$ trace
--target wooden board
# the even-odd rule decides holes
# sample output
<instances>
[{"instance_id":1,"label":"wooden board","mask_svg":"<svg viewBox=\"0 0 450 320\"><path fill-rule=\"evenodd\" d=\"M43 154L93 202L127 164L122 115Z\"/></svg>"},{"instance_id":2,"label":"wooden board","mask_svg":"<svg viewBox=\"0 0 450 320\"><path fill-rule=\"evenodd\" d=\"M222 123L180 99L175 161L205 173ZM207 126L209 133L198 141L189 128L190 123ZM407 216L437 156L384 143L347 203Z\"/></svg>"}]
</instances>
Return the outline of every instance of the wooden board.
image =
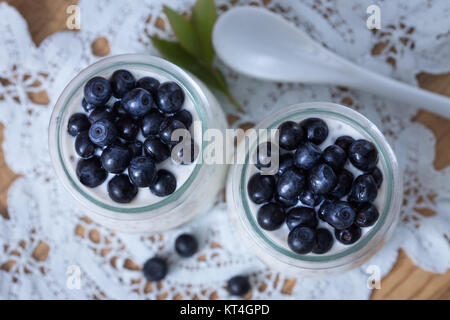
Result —
<instances>
[{"instance_id":1,"label":"wooden board","mask_svg":"<svg viewBox=\"0 0 450 320\"><path fill-rule=\"evenodd\" d=\"M400 250L398 259L392 271L381 281L382 288L373 292L372 299L450 299L450 271L443 275L433 274L415 266L404 252ZM27 21L30 32L34 42L38 45L49 35L66 29L65 24L67 16L65 11L68 5L76 3L76 0L43 0L37 1L15 0L7 0L11 5L15 6ZM450 164L450 121L425 111L420 111L414 120L423 124L432 130L436 137L437 142L436 154L434 165L437 170L441 170ZM4 161L4 153L0 147L0 214L6 219L7 215L7 209L6 196L9 186L18 176L8 168ZM422 73L417 76L420 86L429 90L450 96L450 74L436 75ZM110 49L98 48L99 43L93 43L93 49L106 54ZM0 144L3 139L3 128L0 124ZM104 38L98 42L108 44Z\"/></svg>"}]
</instances>

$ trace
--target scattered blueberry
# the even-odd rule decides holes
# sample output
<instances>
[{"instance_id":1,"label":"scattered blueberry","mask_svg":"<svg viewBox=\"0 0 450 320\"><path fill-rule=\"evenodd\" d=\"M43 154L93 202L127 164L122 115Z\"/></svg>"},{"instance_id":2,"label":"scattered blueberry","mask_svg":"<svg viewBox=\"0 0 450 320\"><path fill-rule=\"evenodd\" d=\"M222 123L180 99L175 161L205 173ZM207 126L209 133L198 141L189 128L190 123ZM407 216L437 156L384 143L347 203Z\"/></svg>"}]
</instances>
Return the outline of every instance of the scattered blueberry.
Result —
<instances>
[{"instance_id":1,"label":"scattered blueberry","mask_svg":"<svg viewBox=\"0 0 450 320\"><path fill-rule=\"evenodd\" d=\"M248 277L239 275L240 276L235 276L228 280L227 282L227 286L228 290L231 295L240 296L244 296L249 292L251 288L250 284L248 280Z\"/></svg>"},{"instance_id":2,"label":"scattered blueberry","mask_svg":"<svg viewBox=\"0 0 450 320\"><path fill-rule=\"evenodd\" d=\"M132 201L137 194L138 189L129 179L128 175L124 174L119 174L112 178L108 183L107 187L108 193L111 199L116 202L121 203L128 203Z\"/></svg>"},{"instance_id":3,"label":"scattered blueberry","mask_svg":"<svg viewBox=\"0 0 450 320\"><path fill-rule=\"evenodd\" d=\"M150 186L150 189L153 194L160 197L164 197L169 195L173 193L176 189L177 183L175 176L170 172L164 169L160 169L157 173L157 178L153 185Z\"/></svg>"},{"instance_id":4,"label":"scattered blueberry","mask_svg":"<svg viewBox=\"0 0 450 320\"><path fill-rule=\"evenodd\" d=\"M136 87L144 89L153 95L155 95L160 84L160 82L156 79L152 77L150 77L146 76L148 77L143 77L138 80L136 86Z\"/></svg>"},{"instance_id":5,"label":"scattered blueberry","mask_svg":"<svg viewBox=\"0 0 450 320\"><path fill-rule=\"evenodd\" d=\"M249 180L247 186L247 191L250 198L254 203L259 204L270 201L274 195L275 187L275 178L270 175L262 175L259 173L255 173Z\"/></svg>"},{"instance_id":6,"label":"scattered blueberry","mask_svg":"<svg viewBox=\"0 0 450 320\"><path fill-rule=\"evenodd\" d=\"M122 98L125 94L136 86L136 82L135 78L132 73L127 70L126 70L120 69L122 70L116 70L112 75L110 79L111 86L112 92L114 97L118 98Z\"/></svg>"},{"instance_id":7,"label":"scattered blueberry","mask_svg":"<svg viewBox=\"0 0 450 320\"><path fill-rule=\"evenodd\" d=\"M175 243L175 249L178 254L183 257L190 257L196 253L198 249L198 243L196 239L196 238L189 234L182 234L176 238Z\"/></svg>"},{"instance_id":8,"label":"scattered blueberry","mask_svg":"<svg viewBox=\"0 0 450 320\"><path fill-rule=\"evenodd\" d=\"M290 231L291 230L300 226L304 226L312 228L316 228L318 224L318 220L316 216L315 210L313 208L305 207L295 207L291 209L287 212L286 223Z\"/></svg>"},{"instance_id":9,"label":"scattered blueberry","mask_svg":"<svg viewBox=\"0 0 450 320\"><path fill-rule=\"evenodd\" d=\"M143 144L141 141L137 140L133 141L128 143L128 148L133 159L134 156L135 157L143 155Z\"/></svg>"},{"instance_id":10,"label":"scattered blueberry","mask_svg":"<svg viewBox=\"0 0 450 320\"><path fill-rule=\"evenodd\" d=\"M376 166L378 161L378 152L375 146L372 142L362 139L353 142L349 148L348 152L348 156L351 163L357 168L365 172L369 172L373 170Z\"/></svg>"},{"instance_id":11,"label":"scattered blueberry","mask_svg":"<svg viewBox=\"0 0 450 320\"><path fill-rule=\"evenodd\" d=\"M277 174L280 175L281 175L288 169L294 166L294 163L292 154L288 153L280 155L279 160L279 166Z\"/></svg>"},{"instance_id":12,"label":"scattered blueberry","mask_svg":"<svg viewBox=\"0 0 450 320\"><path fill-rule=\"evenodd\" d=\"M318 146L311 142L307 141L299 146L296 151L294 155L294 164L299 168L305 170L309 170L319 163L322 155L322 152Z\"/></svg>"},{"instance_id":13,"label":"scattered blueberry","mask_svg":"<svg viewBox=\"0 0 450 320\"><path fill-rule=\"evenodd\" d=\"M91 124L104 119L114 122L116 117L116 113L115 113L114 109L110 108L106 106L97 106L89 115L89 120Z\"/></svg>"},{"instance_id":14,"label":"scattered blueberry","mask_svg":"<svg viewBox=\"0 0 450 320\"><path fill-rule=\"evenodd\" d=\"M337 171L341 170L344 166L347 160L347 155L345 151L340 147L336 145L329 145L323 152L322 156L324 163L328 164L329 165L336 171Z\"/></svg>"},{"instance_id":15,"label":"scattered blueberry","mask_svg":"<svg viewBox=\"0 0 450 320\"><path fill-rule=\"evenodd\" d=\"M345 151L348 152L348 150L351 144L355 141L352 137L344 135L337 138L334 144L340 147Z\"/></svg>"},{"instance_id":16,"label":"scattered blueberry","mask_svg":"<svg viewBox=\"0 0 450 320\"><path fill-rule=\"evenodd\" d=\"M369 227L375 224L375 223L378 219L379 215L379 213L377 209L373 204L369 203L363 203L358 209L355 220L355 224L360 227Z\"/></svg>"},{"instance_id":17,"label":"scattered blueberry","mask_svg":"<svg viewBox=\"0 0 450 320\"><path fill-rule=\"evenodd\" d=\"M297 147L303 139L304 134L303 129L298 123L291 121L287 121L283 123L278 127L279 133L279 145L284 149L289 150L293 150L297 148Z\"/></svg>"},{"instance_id":18,"label":"scattered blueberry","mask_svg":"<svg viewBox=\"0 0 450 320\"><path fill-rule=\"evenodd\" d=\"M335 229L335 236L338 241L346 245L352 244L359 240L361 236L361 229L357 226L356 225L352 225L352 226L346 229L341 230L337 229Z\"/></svg>"},{"instance_id":19,"label":"scattered blueberry","mask_svg":"<svg viewBox=\"0 0 450 320\"><path fill-rule=\"evenodd\" d=\"M117 174L123 172L127 168L130 163L131 157L128 147L118 144L112 144L104 149L101 155L101 159L102 165L104 169L111 173L115 173Z\"/></svg>"},{"instance_id":20,"label":"scattered blueberry","mask_svg":"<svg viewBox=\"0 0 450 320\"><path fill-rule=\"evenodd\" d=\"M167 118L161 123L160 127L159 136L161 140L162 141L168 145L171 146L175 145L182 141L182 137L178 135L179 132L175 133L176 130L184 130L184 133L182 131L181 134L182 134L186 133L187 134L189 133L183 123L175 119L171 118ZM178 136L178 139L175 138L175 136Z\"/></svg>"},{"instance_id":21,"label":"scattered blueberry","mask_svg":"<svg viewBox=\"0 0 450 320\"><path fill-rule=\"evenodd\" d=\"M97 106L104 105L110 98L112 93L110 84L108 80L102 77L94 77L87 82L84 88L84 97L87 103Z\"/></svg>"},{"instance_id":22,"label":"scattered blueberry","mask_svg":"<svg viewBox=\"0 0 450 320\"><path fill-rule=\"evenodd\" d=\"M155 110L151 110L150 112L145 115L141 118L141 130L144 137L155 136L159 134L159 132L161 124L164 120L164 115L162 115L159 111Z\"/></svg>"},{"instance_id":23,"label":"scattered blueberry","mask_svg":"<svg viewBox=\"0 0 450 320\"><path fill-rule=\"evenodd\" d=\"M316 231L316 236L314 245L312 249L312 252L316 254L323 254L329 251L331 248L334 242L333 237L330 231L326 229L322 228L318 228Z\"/></svg>"},{"instance_id":24,"label":"scattered blueberry","mask_svg":"<svg viewBox=\"0 0 450 320\"><path fill-rule=\"evenodd\" d=\"M144 142L143 148L145 153L151 157L156 163L159 163L169 158L171 153L169 147L160 140L159 138L155 137L148 137Z\"/></svg>"},{"instance_id":25,"label":"scattered blueberry","mask_svg":"<svg viewBox=\"0 0 450 320\"><path fill-rule=\"evenodd\" d=\"M76 137L75 142L75 150L78 155L83 158L88 158L94 155L96 149L96 145L92 143L89 137L88 131L83 131Z\"/></svg>"},{"instance_id":26,"label":"scattered blueberry","mask_svg":"<svg viewBox=\"0 0 450 320\"><path fill-rule=\"evenodd\" d=\"M382 184L383 180L383 175L381 171L378 167L375 167L371 174L374 179L374 180L376 184L378 189Z\"/></svg>"},{"instance_id":27,"label":"scattered blueberry","mask_svg":"<svg viewBox=\"0 0 450 320\"><path fill-rule=\"evenodd\" d=\"M193 120L192 114L188 111L186 110L182 110L173 115L173 118L183 123L188 130L191 127Z\"/></svg>"},{"instance_id":28,"label":"scattered blueberry","mask_svg":"<svg viewBox=\"0 0 450 320\"><path fill-rule=\"evenodd\" d=\"M337 179L336 175L333 170L329 165L325 164L320 164L313 168L309 173L309 187L312 192L316 194L325 194L332 190L337 183Z\"/></svg>"},{"instance_id":29,"label":"scattered blueberry","mask_svg":"<svg viewBox=\"0 0 450 320\"><path fill-rule=\"evenodd\" d=\"M311 252L314 246L316 235L316 231L309 227L303 226L299 226L290 231L288 237L288 245L293 252L300 254L305 254Z\"/></svg>"},{"instance_id":30,"label":"scattered blueberry","mask_svg":"<svg viewBox=\"0 0 450 320\"><path fill-rule=\"evenodd\" d=\"M132 116L137 117L142 117L151 110L153 103L153 98L149 92L141 88L135 88L125 94L122 99L122 103L124 110Z\"/></svg>"},{"instance_id":31,"label":"scattered blueberry","mask_svg":"<svg viewBox=\"0 0 450 320\"><path fill-rule=\"evenodd\" d=\"M327 222L336 229L345 229L351 226L355 219L355 213L353 209L347 202L341 201L337 201L329 204L326 209L325 214L326 222Z\"/></svg>"},{"instance_id":32,"label":"scattered blueberry","mask_svg":"<svg viewBox=\"0 0 450 320\"><path fill-rule=\"evenodd\" d=\"M302 121L300 124L303 128L306 135L306 139L318 145L320 144L327 138L328 134L328 127L326 123L321 119L317 118L309 118L307 119Z\"/></svg>"},{"instance_id":33,"label":"scattered blueberry","mask_svg":"<svg viewBox=\"0 0 450 320\"><path fill-rule=\"evenodd\" d=\"M86 113L90 113L92 110L96 108L96 106L87 102L85 98L83 98L82 102L82 106L84 110Z\"/></svg>"},{"instance_id":34,"label":"scattered blueberry","mask_svg":"<svg viewBox=\"0 0 450 320\"><path fill-rule=\"evenodd\" d=\"M85 186L93 188L98 186L103 183L106 179L108 174L106 170L102 168L100 160L96 157L92 157L88 159L80 159L77 165L76 170L76 174L80 182Z\"/></svg>"},{"instance_id":35,"label":"scattered blueberry","mask_svg":"<svg viewBox=\"0 0 450 320\"><path fill-rule=\"evenodd\" d=\"M295 167L293 167L286 170L279 178L277 182L277 193L282 197L288 199L292 199L298 197L301 192L305 186L306 182L305 177L302 171Z\"/></svg>"},{"instance_id":36,"label":"scattered blueberry","mask_svg":"<svg viewBox=\"0 0 450 320\"><path fill-rule=\"evenodd\" d=\"M165 82L160 85L157 91L156 98L156 102L158 107L161 111L165 113L172 114L177 112L181 109L184 102L185 96L183 91L181 87L177 83L173 82Z\"/></svg>"},{"instance_id":37,"label":"scattered blueberry","mask_svg":"<svg viewBox=\"0 0 450 320\"><path fill-rule=\"evenodd\" d=\"M349 171L345 169L343 169L337 176L337 182L333 189L329 191L328 195L336 199L339 199L343 197L349 193L352 187L354 177L352 173Z\"/></svg>"},{"instance_id":38,"label":"scattered blueberry","mask_svg":"<svg viewBox=\"0 0 450 320\"><path fill-rule=\"evenodd\" d=\"M90 127L89 132L89 137L93 143L101 147L104 147L113 143L117 136L117 130L112 122L105 119L103 119L96 122Z\"/></svg>"},{"instance_id":39,"label":"scattered blueberry","mask_svg":"<svg viewBox=\"0 0 450 320\"><path fill-rule=\"evenodd\" d=\"M283 223L285 219L285 212L282 206L275 203L269 202L260 207L257 213L257 221L260 227L265 230L272 231L280 228Z\"/></svg>"},{"instance_id":40,"label":"scattered blueberry","mask_svg":"<svg viewBox=\"0 0 450 320\"><path fill-rule=\"evenodd\" d=\"M154 257L146 261L143 267L143 273L146 279L146 280L151 282L163 280L166 276L168 271L168 267L166 261L163 259L159 257Z\"/></svg>"},{"instance_id":41,"label":"scattered blueberry","mask_svg":"<svg viewBox=\"0 0 450 320\"><path fill-rule=\"evenodd\" d=\"M74 113L76 114L72 114L68 121L68 133L72 136L76 136L82 132L88 130L90 127L90 123L86 115L82 113Z\"/></svg>"},{"instance_id":42,"label":"scattered blueberry","mask_svg":"<svg viewBox=\"0 0 450 320\"><path fill-rule=\"evenodd\" d=\"M116 127L118 134L118 136L128 141L130 141L135 140L139 132L139 126L130 118L126 118L124 117L119 119L116 123Z\"/></svg>"},{"instance_id":43,"label":"scattered blueberry","mask_svg":"<svg viewBox=\"0 0 450 320\"><path fill-rule=\"evenodd\" d=\"M354 182L347 200L361 203L366 202L370 202L374 201L377 196L377 186L374 179L372 175L368 174L364 174L357 177Z\"/></svg>"},{"instance_id":44,"label":"scattered blueberry","mask_svg":"<svg viewBox=\"0 0 450 320\"><path fill-rule=\"evenodd\" d=\"M131 181L138 187L142 188L151 186L155 182L156 176L156 168L155 164L151 158L146 156L139 156L132 159L129 165L128 169L128 173Z\"/></svg>"}]
</instances>

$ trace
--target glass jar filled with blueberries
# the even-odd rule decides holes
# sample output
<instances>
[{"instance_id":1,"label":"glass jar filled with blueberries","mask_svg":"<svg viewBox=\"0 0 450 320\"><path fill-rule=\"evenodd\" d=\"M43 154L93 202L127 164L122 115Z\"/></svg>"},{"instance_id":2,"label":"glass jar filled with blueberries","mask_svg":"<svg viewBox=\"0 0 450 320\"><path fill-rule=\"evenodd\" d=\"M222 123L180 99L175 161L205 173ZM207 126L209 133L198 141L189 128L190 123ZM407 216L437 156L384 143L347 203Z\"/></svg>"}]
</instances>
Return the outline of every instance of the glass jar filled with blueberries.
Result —
<instances>
[{"instance_id":1,"label":"glass jar filled with blueberries","mask_svg":"<svg viewBox=\"0 0 450 320\"><path fill-rule=\"evenodd\" d=\"M366 118L354 110L337 104L315 102L295 105L276 112L258 125L256 129L279 129L276 138L267 133L245 151L245 144L238 145L238 152L247 152L246 163L235 165L228 176L227 199L233 219L245 244L270 266L291 274L317 276L348 270L363 263L381 247L393 231L399 214L402 191L401 179L395 155L381 132ZM276 161L277 166L272 166L271 161Z\"/></svg>"},{"instance_id":2,"label":"glass jar filled with blueberries","mask_svg":"<svg viewBox=\"0 0 450 320\"><path fill-rule=\"evenodd\" d=\"M145 55L120 55L101 60L85 69L68 84L55 105L49 128L49 146L53 163L59 177L68 191L91 215L95 220L114 229L131 232L148 232L165 230L180 225L211 206L222 184L226 170L226 165L205 165L199 160L204 146L201 133L210 128L225 130L226 124L225 117L216 99L206 87L197 79L171 63L162 59ZM188 135L187 139L173 139L172 134L182 128ZM182 156L185 150L191 151L189 156ZM194 130L194 124L198 125L200 130Z\"/></svg>"}]
</instances>

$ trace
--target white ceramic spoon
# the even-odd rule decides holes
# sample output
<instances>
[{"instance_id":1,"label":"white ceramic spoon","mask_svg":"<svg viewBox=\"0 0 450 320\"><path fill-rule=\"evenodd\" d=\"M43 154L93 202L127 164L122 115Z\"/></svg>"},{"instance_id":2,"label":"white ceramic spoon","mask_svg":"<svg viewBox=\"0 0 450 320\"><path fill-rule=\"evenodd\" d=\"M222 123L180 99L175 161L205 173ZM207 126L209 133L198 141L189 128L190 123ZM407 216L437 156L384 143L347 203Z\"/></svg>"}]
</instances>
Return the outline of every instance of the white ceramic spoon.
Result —
<instances>
[{"instance_id":1,"label":"white ceramic spoon","mask_svg":"<svg viewBox=\"0 0 450 320\"><path fill-rule=\"evenodd\" d=\"M437 94L399 82L362 68L328 50L313 40L305 33L281 17L265 9L253 7L240 7L232 9L220 16L215 25L213 32L213 42L217 55L229 66L239 72L255 78L283 82L324 83L351 87L359 89L414 106L426 109L450 118L450 99L442 95Z\"/></svg>"}]
</instances>

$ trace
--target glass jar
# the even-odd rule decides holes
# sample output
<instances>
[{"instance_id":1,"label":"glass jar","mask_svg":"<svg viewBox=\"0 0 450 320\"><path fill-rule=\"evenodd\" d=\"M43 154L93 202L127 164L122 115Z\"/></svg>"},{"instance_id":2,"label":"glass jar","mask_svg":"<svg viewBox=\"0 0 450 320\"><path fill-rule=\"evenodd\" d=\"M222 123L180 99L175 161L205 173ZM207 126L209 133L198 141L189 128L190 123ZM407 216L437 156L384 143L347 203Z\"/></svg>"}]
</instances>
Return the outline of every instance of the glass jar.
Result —
<instances>
[{"instance_id":1,"label":"glass jar","mask_svg":"<svg viewBox=\"0 0 450 320\"><path fill-rule=\"evenodd\" d=\"M241 164L236 164L230 169L227 185L227 200L231 216L238 231L246 246L270 267L293 276L322 276L339 273L357 267L366 261L381 248L392 234L399 217L402 195L402 180L395 155L385 138L375 125L359 113L347 107L333 103L323 102L313 102L293 105L282 109L269 116L258 125L255 129L275 129L283 122L289 120L298 122L311 117L321 118L327 122L330 129L329 138L334 144L333 126L348 129L352 135L371 141L375 144L379 152L379 159L378 166L382 171L384 179L379 191L376 204L380 214L379 218L375 225L369 228L355 244L347 246L335 243L340 248L321 255L311 253L303 255L297 254L290 250L287 244L287 226L282 226L286 229L284 234L277 230L279 237L273 236L274 233L260 228L256 220L256 211L247 194L247 182L256 169L253 163L250 159L254 159L258 142L254 142L246 148L245 144L241 142L238 147L238 153L245 152L245 162ZM258 141L265 141L268 137L260 137Z\"/></svg>"},{"instance_id":2,"label":"glass jar","mask_svg":"<svg viewBox=\"0 0 450 320\"><path fill-rule=\"evenodd\" d=\"M86 82L94 76L101 76L108 78L115 70L126 69L133 73L137 78L141 76L155 76L163 81L175 81L184 89L186 101L192 101L194 120L198 120L203 133L206 129L214 128L224 131L226 127L226 121L225 116L217 100L204 84L192 75L173 64L160 58L147 55L126 54L109 57L91 65L79 73L65 88L61 94L54 108L49 125L49 147L51 159L57 175L65 188L78 203L86 210L88 215L99 223L118 231L131 232L153 232L166 230L183 224L199 213L207 210L213 203L219 191L223 186L227 168L226 165L212 165L197 161L183 185L177 186L176 191L168 196L149 203L142 201L136 203L120 204L101 197L97 188L88 188L80 183L75 173L76 161L73 144L74 140L67 133L68 118L75 112L82 112L81 104L83 97L83 89ZM205 150L206 144L201 135L198 143L201 151ZM101 187L106 191L106 181ZM143 188L138 190L143 193ZM146 192L150 193L147 187Z\"/></svg>"}]
</instances>

